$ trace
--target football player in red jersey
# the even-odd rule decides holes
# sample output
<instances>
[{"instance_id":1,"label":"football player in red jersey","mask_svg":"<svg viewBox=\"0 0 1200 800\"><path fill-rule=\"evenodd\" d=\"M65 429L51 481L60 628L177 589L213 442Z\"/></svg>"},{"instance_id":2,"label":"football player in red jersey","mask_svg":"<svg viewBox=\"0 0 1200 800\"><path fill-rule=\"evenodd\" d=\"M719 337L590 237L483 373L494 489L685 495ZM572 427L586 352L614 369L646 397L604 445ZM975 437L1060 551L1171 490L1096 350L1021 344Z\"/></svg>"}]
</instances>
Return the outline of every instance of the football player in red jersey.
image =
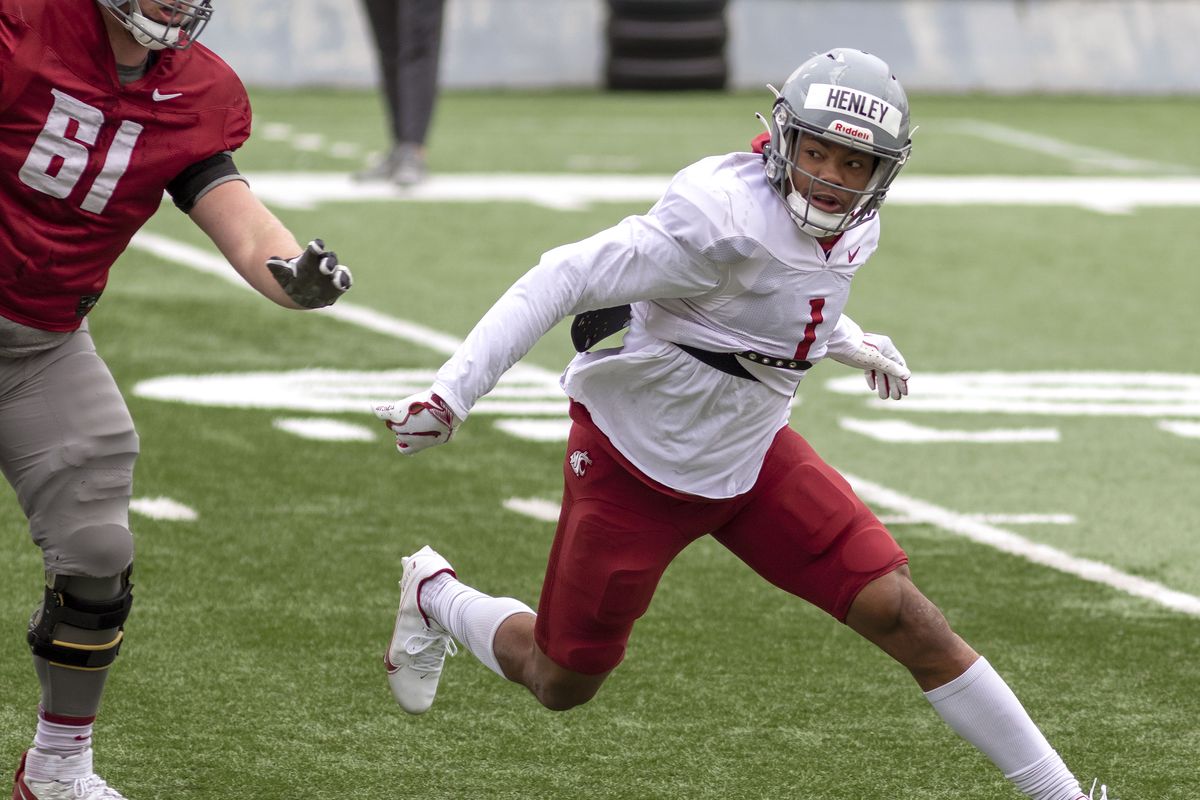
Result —
<instances>
[{"instance_id":1,"label":"football player in red jersey","mask_svg":"<svg viewBox=\"0 0 1200 800\"><path fill-rule=\"evenodd\" d=\"M939 717L992 761L1016 789L1034 800L1087 800L1078 782L995 668L958 635L911 578L907 555L847 482L790 426L791 400L805 374L825 357L861 369L881 399L903 400L911 372L889 337L865 332L844 313L853 278L880 243L879 207L911 149L908 100L885 62L862 51L839 48L804 61L778 91L765 135L754 150L705 158L681 170L653 208L582 241L553 248L484 315L425 392L376 408L404 455L446 443L497 379L562 319L576 314L571 334L578 351L560 380L571 402L562 505L536 614L517 598L490 596L459 580L448 560L427 546L403 560L400 602L384 663L395 700L411 714L431 708L447 655L460 643L494 673L524 686L547 708L561 710L588 702L622 660L636 621L646 612L666 567L690 543L709 534L769 583L824 610L907 668ZM628 325L621 345L589 351L594 344Z\"/></svg>"},{"instance_id":2,"label":"football player in red jersey","mask_svg":"<svg viewBox=\"0 0 1200 800\"><path fill-rule=\"evenodd\" d=\"M159 209L164 192L207 234L237 272L256 290L281 306L300 309L331 305L351 286L351 274L317 238L305 247L254 197L230 155L250 134L251 111L245 90L231 68L195 40L212 14L211 0L0 0L0 359L0 464L30 522L31 536L44 553L46 584L43 601L30 620L28 639L42 690L34 745L23 755L13 788L13 800L115 800L122 797L93 772L91 735L108 669L118 654L132 600L130 577L134 551L128 513L138 438L124 400L89 336L86 316L102 296L110 268L140 227Z\"/></svg>"}]
</instances>

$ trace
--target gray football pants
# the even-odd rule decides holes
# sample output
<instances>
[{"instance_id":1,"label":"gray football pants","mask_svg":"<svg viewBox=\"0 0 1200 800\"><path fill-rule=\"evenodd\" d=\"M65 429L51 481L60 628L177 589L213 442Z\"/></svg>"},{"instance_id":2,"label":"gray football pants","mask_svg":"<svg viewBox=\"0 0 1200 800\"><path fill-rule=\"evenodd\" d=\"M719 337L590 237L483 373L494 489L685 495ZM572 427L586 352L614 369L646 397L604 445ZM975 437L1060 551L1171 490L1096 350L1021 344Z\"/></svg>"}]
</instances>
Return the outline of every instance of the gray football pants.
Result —
<instances>
[{"instance_id":1,"label":"gray football pants","mask_svg":"<svg viewBox=\"0 0 1200 800\"><path fill-rule=\"evenodd\" d=\"M433 113L438 87L438 71L444 0L363 0L364 5L377 48L384 96L394 143L424 144Z\"/></svg>"},{"instance_id":2,"label":"gray football pants","mask_svg":"<svg viewBox=\"0 0 1200 800\"><path fill-rule=\"evenodd\" d=\"M31 537L42 550L46 574L70 576L69 592L83 599L103 601L120 593L123 573L133 561L133 539L128 520L133 468L139 444L128 409L105 363L98 356L86 326L56 348L24 358L0 359L0 465L29 521ZM95 715L107 670L87 672L53 666L38 657L33 658L42 686L42 705L52 713L77 716ZM64 624L58 637L91 645L111 639L112 632L80 630Z\"/></svg>"}]
</instances>

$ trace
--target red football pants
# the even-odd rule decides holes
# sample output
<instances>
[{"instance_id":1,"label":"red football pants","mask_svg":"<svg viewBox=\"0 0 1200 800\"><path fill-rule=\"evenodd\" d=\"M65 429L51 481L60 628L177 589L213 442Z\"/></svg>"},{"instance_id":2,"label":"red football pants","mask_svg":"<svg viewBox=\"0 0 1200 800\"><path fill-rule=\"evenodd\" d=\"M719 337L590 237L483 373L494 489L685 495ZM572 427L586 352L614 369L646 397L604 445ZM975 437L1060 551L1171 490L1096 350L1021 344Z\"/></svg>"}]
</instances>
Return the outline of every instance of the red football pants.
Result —
<instances>
[{"instance_id":1,"label":"red football pants","mask_svg":"<svg viewBox=\"0 0 1200 800\"><path fill-rule=\"evenodd\" d=\"M571 404L573 423L566 451L562 507L539 604L535 635L538 646L556 663L575 672L598 675L619 665L635 621L645 613L666 566L687 544L710 533L762 577L843 621L855 597L868 583L908 562L907 556L884 527L836 471L825 463L799 434L786 426L779 431L767 454L757 482L749 492L727 500L711 500L675 492L644 475L619 454L580 404Z\"/></svg>"}]
</instances>

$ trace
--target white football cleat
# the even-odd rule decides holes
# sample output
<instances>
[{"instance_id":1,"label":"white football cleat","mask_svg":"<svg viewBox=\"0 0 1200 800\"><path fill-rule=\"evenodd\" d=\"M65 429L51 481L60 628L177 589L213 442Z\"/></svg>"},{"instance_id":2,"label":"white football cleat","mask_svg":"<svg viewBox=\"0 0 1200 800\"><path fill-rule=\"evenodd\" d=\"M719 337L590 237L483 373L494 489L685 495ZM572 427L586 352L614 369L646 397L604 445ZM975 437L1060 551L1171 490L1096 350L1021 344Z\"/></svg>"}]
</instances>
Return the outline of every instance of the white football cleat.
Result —
<instances>
[{"instance_id":1,"label":"white football cleat","mask_svg":"<svg viewBox=\"0 0 1200 800\"><path fill-rule=\"evenodd\" d=\"M93 772L93 750L89 748L77 755L66 757L41 752L32 748L23 754L15 776L12 800L126 800L123 795L107 785L105 781ZM26 772L31 766L36 774L54 776L51 780L42 781L30 778Z\"/></svg>"},{"instance_id":2,"label":"white football cleat","mask_svg":"<svg viewBox=\"0 0 1200 800\"><path fill-rule=\"evenodd\" d=\"M403 573L400 582L400 601L392 636L384 660L391 692L402 709L411 714L422 714L432 706L446 655L457 654L457 645L446 630L426 616L419 603L421 585L435 576L444 573L454 576L454 571L445 559L426 545L414 555L402 559Z\"/></svg>"}]
</instances>

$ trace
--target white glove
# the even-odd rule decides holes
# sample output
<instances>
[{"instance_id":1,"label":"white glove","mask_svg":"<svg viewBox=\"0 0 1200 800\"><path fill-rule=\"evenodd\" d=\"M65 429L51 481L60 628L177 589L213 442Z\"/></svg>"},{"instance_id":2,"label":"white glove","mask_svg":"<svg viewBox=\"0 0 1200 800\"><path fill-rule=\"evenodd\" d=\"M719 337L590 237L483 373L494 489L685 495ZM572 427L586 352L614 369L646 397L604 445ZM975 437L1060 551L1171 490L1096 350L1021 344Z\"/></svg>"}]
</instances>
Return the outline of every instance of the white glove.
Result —
<instances>
[{"instance_id":1,"label":"white glove","mask_svg":"<svg viewBox=\"0 0 1200 800\"><path fill-rule=\"evenodd\" d=\"M392 404L386 404L375 407L375 413L395 435L397 450L402 454L412 454L430 447L448 442L460 423L442 398L428 390Z\"/></svg>"},{"instance_id":2,"label":"white glove","mask_svg":"<svg viewBox=\"0 0 1200 800\"><path fill-rule=\"evenodd\" d=\"M331 305L352 286L352 276L350 270L339 262L335 253L326 249L322 239L313 239L299 256L288 259L276 256L267 260L266 265L275 279L291 299L304 308L319 308Z\"/></svg>"},{"instance_id":3,"label":"white glove","mask_svg":"<svg viewBox=\"0 0 1200 800\"><path fill-rule=\"evenodd\" d=\"M897 401L908 394L907 382L911 375L902 356L889 337L881 334L864 333L862 344L855 353L848 355L829 354L834 360L852 367L863 369L868 386L877 392L881 399L891 398Z\"/></svg>"}]
</instances>

